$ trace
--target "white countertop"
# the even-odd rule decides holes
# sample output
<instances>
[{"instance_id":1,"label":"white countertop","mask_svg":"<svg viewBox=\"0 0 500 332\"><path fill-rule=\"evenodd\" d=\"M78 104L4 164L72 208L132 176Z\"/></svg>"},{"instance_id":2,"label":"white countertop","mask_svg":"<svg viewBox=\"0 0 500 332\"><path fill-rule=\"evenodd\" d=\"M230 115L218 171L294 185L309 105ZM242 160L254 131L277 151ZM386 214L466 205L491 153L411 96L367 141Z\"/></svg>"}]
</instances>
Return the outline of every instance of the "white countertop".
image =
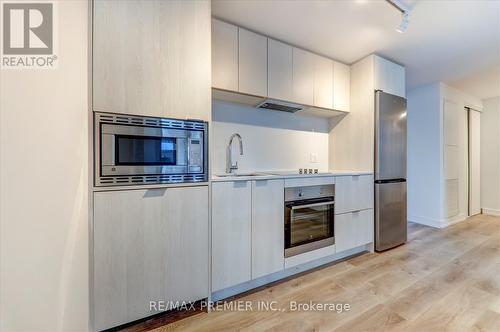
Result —
<instances>
[{"instance_id":1,"label":"white countertop","mask_svg":"<svg viewBox=\"0 0 500 332\"><path fill-rule=\"evenodd\" d=\"M315 174L299 174L292 171L274 170L276 171L248 171L236 172L236 175L224 175L214 174L211 179L212 182L246 181L251 180L285 179L290 178L309 178L322 177L341 176L364 175L368 175L373 174L373 171L364 171L342 170L330 170L326 172L322 172ZM255 174L257 175L250 175Z\"/></svg>"}]
</instances>

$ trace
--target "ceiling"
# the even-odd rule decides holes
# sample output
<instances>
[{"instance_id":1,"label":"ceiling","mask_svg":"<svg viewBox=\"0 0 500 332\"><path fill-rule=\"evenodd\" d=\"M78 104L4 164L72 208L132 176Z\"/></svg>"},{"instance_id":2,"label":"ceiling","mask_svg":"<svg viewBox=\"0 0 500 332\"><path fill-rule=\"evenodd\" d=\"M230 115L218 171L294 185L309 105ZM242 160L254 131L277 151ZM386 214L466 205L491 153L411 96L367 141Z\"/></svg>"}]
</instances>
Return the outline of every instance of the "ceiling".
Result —
<instances>
[{"instance_id":1,"label":"ceiling","mask_svg":"<svg viewBox=\"0 0 500 332\"><path fill-rule=\"evenodd\" d=\"M355 62L369 54L376 53L407 67L407 90L433 82L441 81L480 98L488 98L500 95L500 0L407 0L401 1L412 8L409 27L406 33L402 34L394 31L401 21L401 13L384 0L273 0L212 0L212 15L238 25L349 64Z\"/></svg>"}]
</instances>

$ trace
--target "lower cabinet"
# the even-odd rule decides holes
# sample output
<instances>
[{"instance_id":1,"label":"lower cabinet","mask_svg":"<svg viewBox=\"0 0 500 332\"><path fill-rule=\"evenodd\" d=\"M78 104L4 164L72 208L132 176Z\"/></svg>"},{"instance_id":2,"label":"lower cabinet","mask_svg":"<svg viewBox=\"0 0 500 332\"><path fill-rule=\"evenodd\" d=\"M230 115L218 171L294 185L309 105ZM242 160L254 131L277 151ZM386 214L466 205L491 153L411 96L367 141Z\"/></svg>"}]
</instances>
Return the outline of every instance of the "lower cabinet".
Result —
<instances>
[{"instance_id":1,"label":"lower cabinet","mask_svg":"<svg viewBox=\"0 0 500 332\"><path fill-rule=\"evenodd\" d=\"M209 237L208 220L208 186L100 192L94 193L94 265L93 274L95 330L106 329L155 314L163 308L151 306L151 301L162 301L168 311L175 306L168 301L195 301L207 297L209 292L208 277L208 241Z\"/></svg>"},{"instance_id":2,"label":"lower cabinet","mask_svg":"<svg viewBox=\"0 0 500 332\"><path fill-rule=\"evenodd\" d=\"M336 252L340 252L358 247L370 243L374 241L374 209L369 209L367 210L357 211L341 214L335 216L335 234Z\"/></svg>"},{"instance_id":3,"label":"lower cabinet","mask_svg":"<svg viewBox=\"0 0 500 332\"><path fill-rule=\"evenodd\" d=\"M284 180L262 180L260 181L252 181L252 280L284 269Z\"/></svg>"},{"instance_id":4,"label":"lower cabinet","mask_svg":"<svg viewBox=\"0 0 500 332\"><path fill-rule=\"evenodd\" d=\"M218 182L212 184L212 291L220 290L247 281L251 279L251 194L251 181L236 181L234 182Z\"/></svg>"},{"instance_id":5,"label":"lower cabinet","mask_svg":"<svg viewBox=\"0 0 500 332\"><path fill-rule=\"evenodd\" d=\"M217 182L212 184L212 291L216 291L231 287L244 282L279 271L284 269L284 218L283 214L284 186L284 180L258 180L252 181Z\"/></svg>"}]
</instances>

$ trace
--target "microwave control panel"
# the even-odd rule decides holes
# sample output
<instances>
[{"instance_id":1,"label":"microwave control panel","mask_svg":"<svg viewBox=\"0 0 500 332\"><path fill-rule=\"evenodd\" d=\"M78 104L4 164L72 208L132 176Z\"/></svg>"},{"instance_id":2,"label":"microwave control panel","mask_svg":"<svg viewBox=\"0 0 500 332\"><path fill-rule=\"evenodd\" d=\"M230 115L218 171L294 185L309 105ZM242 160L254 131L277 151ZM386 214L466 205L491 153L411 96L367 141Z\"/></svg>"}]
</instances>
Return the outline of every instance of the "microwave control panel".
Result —
<instances>
[{"instance_id":1,"label":"microwave control panel","mask_svg":"<svg viewBox=\"0 0 500 332\"><path fill-rule=\"evenodd\" d=\"M188 169L189 173L194 173L203 172L203 132L193 131L190 136L188 141L189 143L189 152Z\"/></svg>"}]
</instances>

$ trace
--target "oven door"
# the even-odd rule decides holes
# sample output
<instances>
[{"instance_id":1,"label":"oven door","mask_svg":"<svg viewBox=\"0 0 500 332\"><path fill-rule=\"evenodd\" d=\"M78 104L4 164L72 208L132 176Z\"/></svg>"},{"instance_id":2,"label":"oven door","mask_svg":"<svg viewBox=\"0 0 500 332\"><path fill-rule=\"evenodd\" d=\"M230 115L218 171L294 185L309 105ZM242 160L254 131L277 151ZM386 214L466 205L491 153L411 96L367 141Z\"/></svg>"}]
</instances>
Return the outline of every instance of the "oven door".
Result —
<instances>
[{"instance_id":1,"label":"oven door","mask_svg":"<svg viewBox=\"0 0 500 332\"><path fill-rule=\"evenodd\" d=\"M181 174L188 173L188 145L191 138L191 131L180 129L167 129L163 128L108 124L101 124L101 176L139 175L176 174Z\"/></svg>"},{"instance_id":2,"label":"oven door","mask_svg":"<svg viewBox=\"0 0 500 332\"><path fill-rule=\"evenodd\" d=\"M323 198L294 201L285 203L285 257L289 257L306 252L329 246L334 244L334 197L325 197Z\"/></svg>"}]
</instances>

